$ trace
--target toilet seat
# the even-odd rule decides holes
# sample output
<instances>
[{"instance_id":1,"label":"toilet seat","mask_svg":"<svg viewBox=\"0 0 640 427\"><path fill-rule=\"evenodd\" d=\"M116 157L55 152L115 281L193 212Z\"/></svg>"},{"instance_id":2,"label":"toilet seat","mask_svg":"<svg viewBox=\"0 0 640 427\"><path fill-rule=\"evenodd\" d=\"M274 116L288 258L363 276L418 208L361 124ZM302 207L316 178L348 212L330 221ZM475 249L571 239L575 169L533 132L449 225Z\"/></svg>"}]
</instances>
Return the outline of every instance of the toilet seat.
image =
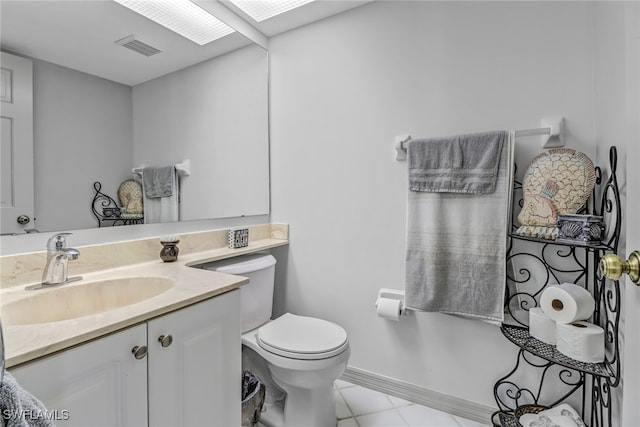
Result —
<instances>
[{"instance_id":1,"label":"toilet seat","mask_svg":"<svg viewBox=\"0 0 640 427\"><path fill-rule=\"evenodd\" d=\"M349 345L346 331L338 325L321 319L294 315L287 313L259 328L256 334L256 340L259 346L269 352L277 355L294 359L311 360L330 358L344 351Z\"/></svg>"}]
</instances>

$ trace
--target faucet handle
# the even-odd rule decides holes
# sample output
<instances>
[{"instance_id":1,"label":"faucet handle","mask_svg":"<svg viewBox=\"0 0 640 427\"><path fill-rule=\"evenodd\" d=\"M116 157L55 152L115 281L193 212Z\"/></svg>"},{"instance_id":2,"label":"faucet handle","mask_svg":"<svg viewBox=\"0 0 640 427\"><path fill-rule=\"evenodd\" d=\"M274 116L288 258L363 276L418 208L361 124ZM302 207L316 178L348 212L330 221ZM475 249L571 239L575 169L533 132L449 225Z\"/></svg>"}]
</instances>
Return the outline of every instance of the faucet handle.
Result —
<instances>
[{"instance_id":1,"label":"faucet handle","mask_svg":"<svg viewBox=\"0 0 640 427\"><path fill-rule=\"evenodd\" d=\"M47 242L47 250L52 251L64 249L66 246L66 236L73 234L68 232L63 233L58 233L51 237Z\"/></svg>"}]
</instances>

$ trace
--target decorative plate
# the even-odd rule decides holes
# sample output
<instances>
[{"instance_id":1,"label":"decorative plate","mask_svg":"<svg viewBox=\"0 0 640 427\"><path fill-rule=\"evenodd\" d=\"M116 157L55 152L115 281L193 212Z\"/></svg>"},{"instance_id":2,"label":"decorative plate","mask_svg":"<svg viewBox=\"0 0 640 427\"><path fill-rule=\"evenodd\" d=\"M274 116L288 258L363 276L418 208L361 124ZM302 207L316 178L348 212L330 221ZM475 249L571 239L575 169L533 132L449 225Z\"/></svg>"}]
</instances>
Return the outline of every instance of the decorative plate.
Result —
<instances>
[{"instance_id":1,"label":"decorative plate","mask_svg":"<svg viewBox=\"0 0 640 427\"><path fill-rule=\"evenodd\" d=\"M585 154L569 148L558 148L540 154L533 159L526 170L523 181L523 206L518 218L520 225L545 226L551 226L556 225L559 214L575 214L582 208L592 193L596 180L593 162Z\"/></svg>"},{"instance_id":2,"label":"decorative plate","mask_svg":"<svg viewBox=\"0 0 640 427\"><path fill-rule=\"evenodd\" d=\"M143 214L143 196L141 184L134 180L130 179L122 182L118 190L118 195L121 205L125 210L127 214Z\"/></svg>"}]
</instances>

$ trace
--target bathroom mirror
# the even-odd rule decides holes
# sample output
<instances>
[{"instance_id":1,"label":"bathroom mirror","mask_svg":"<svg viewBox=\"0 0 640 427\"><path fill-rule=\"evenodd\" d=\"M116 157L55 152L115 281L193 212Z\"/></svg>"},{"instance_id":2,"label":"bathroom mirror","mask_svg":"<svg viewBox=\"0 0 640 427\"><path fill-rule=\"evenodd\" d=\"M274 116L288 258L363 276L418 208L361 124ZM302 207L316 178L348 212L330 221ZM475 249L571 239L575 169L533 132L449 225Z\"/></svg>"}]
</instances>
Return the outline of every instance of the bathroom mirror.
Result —
<instances>
[{"instance_id":1,"label":"bathroom mirror","mask_svg":"<svg viewBox=\"0 0 640 427\"><path fill-rule=\"evenodd\" d=\"M1 26L0 40L2 51L33 59L34 181L35 219L21 229L48 231L93 228L99 225L91 210L95 181L101 182L103 192L116 199L119 183L135 177L131 169L141 166L161 166L190 161L192 173L181 181L180 219L184 221L269 214L268 52L236 31L202 47L110 1L2 0L0 4ZM114 43L131 34L163 52L146 58Z\"/></svg>"}]
</instances>

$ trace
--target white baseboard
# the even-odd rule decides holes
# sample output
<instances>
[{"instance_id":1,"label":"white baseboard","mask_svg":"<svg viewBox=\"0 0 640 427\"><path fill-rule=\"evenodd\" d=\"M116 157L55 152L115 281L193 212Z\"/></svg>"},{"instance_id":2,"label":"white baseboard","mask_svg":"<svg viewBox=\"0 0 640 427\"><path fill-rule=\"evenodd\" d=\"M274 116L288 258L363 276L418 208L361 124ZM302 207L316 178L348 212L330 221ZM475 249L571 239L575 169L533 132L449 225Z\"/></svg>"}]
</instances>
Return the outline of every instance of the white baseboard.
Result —
<instances>
[{"instance_id":1,"label":"white baseboard","mask_svg":"<svg viewBox=\"0 0 640 427\"><path fill-rule=\"evenodd\" d=\"M409 383L351 366L348 366L340 379L410 401L487 425L492 425L491 416L498 408L461 399Z\"/></svg>"}]
</instances>

